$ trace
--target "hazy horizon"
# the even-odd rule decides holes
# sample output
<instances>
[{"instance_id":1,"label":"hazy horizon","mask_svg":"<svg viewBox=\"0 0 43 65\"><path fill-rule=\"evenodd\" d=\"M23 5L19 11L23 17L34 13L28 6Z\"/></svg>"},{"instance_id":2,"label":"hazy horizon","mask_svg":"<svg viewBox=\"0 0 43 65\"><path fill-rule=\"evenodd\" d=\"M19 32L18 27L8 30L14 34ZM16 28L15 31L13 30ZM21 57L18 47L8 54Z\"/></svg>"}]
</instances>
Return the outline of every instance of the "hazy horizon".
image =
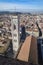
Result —
<instances>
[{"instance_id":1,"label":"hazy horizon","mask_svg":"<svg viewBox=\"0 0 43 65\"><path fill-rule=\"evenodd\" d=\"M38 12L43 11L43 0L0 0L0 11L13 11L11 12L15 11L24 12L29 12L27 11L32 12L30 11L35 12L33 11L37 12L40 11Z\"/></svg>"}]
</instances>

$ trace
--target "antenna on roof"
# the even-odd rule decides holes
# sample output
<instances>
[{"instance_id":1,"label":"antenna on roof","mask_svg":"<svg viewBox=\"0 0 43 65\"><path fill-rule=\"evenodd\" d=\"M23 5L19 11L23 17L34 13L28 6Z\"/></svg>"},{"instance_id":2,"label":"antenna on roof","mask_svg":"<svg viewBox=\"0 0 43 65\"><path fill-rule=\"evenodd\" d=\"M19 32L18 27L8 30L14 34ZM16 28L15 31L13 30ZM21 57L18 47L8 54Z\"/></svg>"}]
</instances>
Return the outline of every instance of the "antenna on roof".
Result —
<instances>
[{"instance_id":1,"label":"antenna on roof","mask_svg":"<svg viewBox=\"0 0 43 65\"><path fill-rule=\"evenodd\" d=\"M15 7L15 13L16 11L16 5Z\"/></svg>"}]
</instances>

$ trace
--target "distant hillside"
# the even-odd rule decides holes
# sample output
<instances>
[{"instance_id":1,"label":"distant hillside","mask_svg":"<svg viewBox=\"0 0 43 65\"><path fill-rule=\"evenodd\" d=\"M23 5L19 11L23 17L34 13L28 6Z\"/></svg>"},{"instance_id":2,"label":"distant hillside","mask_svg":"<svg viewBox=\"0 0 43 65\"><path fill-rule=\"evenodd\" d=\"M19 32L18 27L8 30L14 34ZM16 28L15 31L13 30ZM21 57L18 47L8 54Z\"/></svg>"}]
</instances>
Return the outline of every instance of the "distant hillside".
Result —
<instances>
[{"instance_id":1,"label":"distant hillside","mask_svg":"<svg viewBox=\"0 0 43 65\"><path fill-rule=\"evenodd\" d=\"M4 11L0 11L0 15L5 14L17 14L15 15L20 14L27 14L31 15L31 13L20 12L16 12Z\"/></svg>"},{"instance_id":2,"label":"distant hillside","mask_svg":"<svg viewBox=\"0 0 43 65\"><path fill-rule=\"evenodd\" d=\"M21 14L21 12L14 12L4 11L0 11L0 14Z\"/></svg>"}]
</instances>

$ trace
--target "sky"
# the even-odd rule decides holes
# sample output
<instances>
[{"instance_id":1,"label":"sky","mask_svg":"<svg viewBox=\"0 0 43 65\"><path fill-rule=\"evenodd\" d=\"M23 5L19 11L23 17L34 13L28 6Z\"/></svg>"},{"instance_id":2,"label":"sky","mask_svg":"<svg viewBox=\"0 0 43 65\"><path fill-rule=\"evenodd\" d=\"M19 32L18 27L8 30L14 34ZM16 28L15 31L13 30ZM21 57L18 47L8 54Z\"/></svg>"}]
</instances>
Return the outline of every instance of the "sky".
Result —
<instances>
[{"instance_id":1,"label":"sky","mask_svg":"<svg viewBox=\"0 0 43 65\"><path fill-rule=\"evenodd\" d=\"M32 11L43 11L43 0L0 0L0 11L27 11L25 12Z\"/></svg>"}]
</instances>

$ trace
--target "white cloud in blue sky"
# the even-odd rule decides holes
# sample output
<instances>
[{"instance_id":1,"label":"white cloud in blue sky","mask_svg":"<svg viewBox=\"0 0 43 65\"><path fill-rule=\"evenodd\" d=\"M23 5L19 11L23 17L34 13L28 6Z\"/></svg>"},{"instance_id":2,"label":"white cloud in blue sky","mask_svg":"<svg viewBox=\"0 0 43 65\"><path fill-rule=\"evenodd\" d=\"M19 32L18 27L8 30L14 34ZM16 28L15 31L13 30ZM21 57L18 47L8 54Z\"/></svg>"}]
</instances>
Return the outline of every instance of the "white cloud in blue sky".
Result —
<instances>
[{"instance_id":1,"label":"white cloud in blue sky","mask_svg":"<svg viewBox=\"0 0 43 65\"><path fill-rule=\"evenodd\" d=\"M43 0L42 1L40 0L36 1L38 0L29 0L31 1L27 0L28 1L24 0L14 0L16 1L12 0L0 0L0 11L15 11L15 9L18 11L26 11L35 10L33 11L43 10Z\"/></svg>"}]
</instances>

